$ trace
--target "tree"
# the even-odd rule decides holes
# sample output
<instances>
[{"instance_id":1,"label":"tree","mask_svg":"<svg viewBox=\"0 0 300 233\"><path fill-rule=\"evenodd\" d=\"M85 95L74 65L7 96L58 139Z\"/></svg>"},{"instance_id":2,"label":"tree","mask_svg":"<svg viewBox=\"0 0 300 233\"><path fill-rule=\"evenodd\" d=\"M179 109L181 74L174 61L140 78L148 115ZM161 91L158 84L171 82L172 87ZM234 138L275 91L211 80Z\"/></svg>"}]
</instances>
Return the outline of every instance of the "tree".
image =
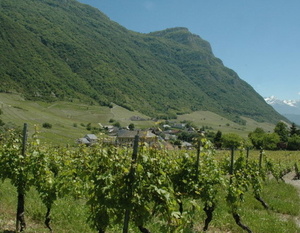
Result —
<instances>
[{"instance_id":1,"label":"tree","mask_svg":"<svg viewBox=\"0 0 300 233\"><path fill-rule=\"evenodd\" d=\"M121 127L121 124L118 122L116 122L112 125L119 128Z\"/></svg>"},{"instance_id":2,"label":"tree","mask_svg":"<svg viewBox=\"0 0 300 233\"><path fill-rule=\"evenodd\" d=\"M194 137L195 138L198 138L199 135L197 134L199 133L193 132L182 131L182 132L178 134L178 139L184 141L189 142L193 142Z\"/></svg>"},{"instance_id":3,"label":"tree","mask_svg":"<svg viewBox=\"0 0 300 233\"><path fill-rule=\"evenodd\" d=\"M216 133L212 131L207 131L206 133L205 131L205 136L209 141L214 142L215 141Z\"/></svg>"},{"instance_id":4,"label":"tree","mask_svg":"<svg viewBox=\"0 0 300 233\"><path fill-rule=\"evenodd\" d=\"M253 146L252 141L248 138L244 140L243 141L243 147L246 148L252 148Z\"/></svg>"},{"instance_id":5,"label":"tree","mask_svg":"<svg viewBox=\"0 0 300 233\"><path fill-rule=\"evenodd\" d=\"M51 124L47 122L46 122L44 123L43 123L42 127L44 128L51 129L52 128L52 124Z\"/></svg>"},{"instance_id":6,"label":"tree","mask_svg":"<svg viewBox=\"0 0 300 233\"><path fill-rule=\"evenodd\" d=\"M221 142L222 136L222 132L219 130L218 130L214 138L214 144L217 148L221 148L222 143Z\"/></svg>"},{"instance_id":7,"label":"tree","mask_svg":"<svg viewBox=\"0 0 300 233\"><path fill-rule=\"evenodd\" d=\"M88 123L86 127L87 130L90 131L92 129L91 124L92 123Z\"/></svg>"},{"instance_id":8,"label":"tree","mask_svg":"<svg viewBox=\"0 0 300 233\"><path fill-rule=\"evenodd\" d=\"M296 124L294 123L293 122L290 128L290 136L291 136L295 135L297 131Z\"/></svg>"},{"instance_id":9,"label":"tree","mask_svg":"<svg viewBox=\"0 0 300 233\"><path fill-rule=\"evenodd\" d=\"M237 147L241 146L243 139L238 135L233 133L229 133L227 134L223 134L222 137L222 144L224 148L239 148Z\"/></svg>"},{"instance_id":10,"label":"tree","mask_svg":"<svg viewBox=\"0 0 300 233\"><path fill-rule=\"evenodd\" d=\"M278 122L276 126L275 127L274 132L278 134L280 138L280 141L286 143L287 143L290 132L286 123L282 122Z\"/></svg>"},{"instance_id":11,"label":"tree","mask_svg":"<svg viewBox=\"0 0 300 233\"><path fill-rule=\"evenodd\" d=\"M176 146L178 146L178 148L182 148L181 147L182 144L180 140L175 140L173 144Z\"/></svg>"},{"instance_id":12,"label":"tree","mask_svg":"<svg viewBox=\"0 0 300 233\"><path fill-rule=\"evenodd\" d=\"M289 138L288 141L287 149L292 150L300 150L300 136L295 134Z\"/></svg>"},{"instance_id":13,"label":"tree","mask_svg":"<svg viewBox=\"0 0 300 233\"><path fill-rule=\"evenodd\" d=\"M277 146L280 141L280 136L276 133L271 133L269 134L265 134L263 138L263 146L264 144L263 148L269 150L276 150L277 148Z\"/></svg>"},{"instance_id":14,"label":"tree","mask_svg":"<svg viewBox=\"0 0 300 233\"><path fill-rule=\"evenodd\" d=\"M130 131L133 131L135 127L136 126L132 123L130 123L128 127Z\"/></svg>"},{"instance_id":15,"label":"tree","mask_svg":"<svg viewBox=\"0 0 300 233\"><path fill-rule=\"evenodd\" d=\"M263 148L264 144L264 137L266 133L265 132L263 129L258 127L259 128L257 128L247 136L250 138L250 139L253 145L256 149L260 149Z\"/></svg>"}]
</instances>

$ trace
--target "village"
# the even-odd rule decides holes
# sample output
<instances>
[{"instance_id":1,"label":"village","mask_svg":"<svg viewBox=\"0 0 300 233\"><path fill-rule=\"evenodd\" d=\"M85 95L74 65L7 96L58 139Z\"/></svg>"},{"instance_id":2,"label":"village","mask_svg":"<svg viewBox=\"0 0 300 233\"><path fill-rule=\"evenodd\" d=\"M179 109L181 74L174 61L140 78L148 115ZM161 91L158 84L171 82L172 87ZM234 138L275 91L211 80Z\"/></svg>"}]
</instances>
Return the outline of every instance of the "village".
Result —
<instances>
[{"instance_id":1,"label":"village","mask_svg":"<svg viewBox=\"0 0 300 233\"><path fill-rule=\"evenodd\" d=\"M139 137L139 141L148 145L171 150L178 149L193 149L192 139L198 136L199 134L195 128L190 126L191 125L187 123L183 123L167 122L168 124L161 123L161 124L155 127L147 129L136 129L133 123L126 127L121 127L113 125L103 125L99 123L101 135L94 133L87 133L84 137L77 139L77 144L83 144L89 146L99 143L103 143L118 146L126 146L130 147L133 146L134 139L137 134Z\"/></svg>"}]
</instances>

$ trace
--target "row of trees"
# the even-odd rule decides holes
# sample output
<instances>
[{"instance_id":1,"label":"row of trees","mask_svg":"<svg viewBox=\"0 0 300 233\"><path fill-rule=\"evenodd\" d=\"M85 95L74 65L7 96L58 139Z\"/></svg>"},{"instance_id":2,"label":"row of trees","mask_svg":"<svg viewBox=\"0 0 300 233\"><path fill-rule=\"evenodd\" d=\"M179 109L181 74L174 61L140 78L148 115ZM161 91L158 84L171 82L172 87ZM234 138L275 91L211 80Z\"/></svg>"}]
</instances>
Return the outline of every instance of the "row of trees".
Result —
<instances>
[{"instance_id":1,"label":"row of trees","mask_svg":"<svg viewBox=\"0 0 300 233\"><path fill-rule=\"evenodd\" d=\"M254 131L249 133L247 138L243 138L241 135L234 133L224 133L220 131L214 132L210 128L206 126L202 126L200 129L195 125L191 122L185 121L187 122L181 122L185 124L185 128L180 130L176 134L177 138L169 141L175 145L181 146L182 141L193 143L194 139L199 137L199 132L205 132L205 137L211 141L217 149L237 148L241 146L249 148L272 150L300 150L300 128L299 130L294 122L290 125L280 121L275 126L273 132L266 132L263 128L257 127ZM167 121L161 123L161 125L169 123Z\"/></svg>"},{"instance_id":2,"label":"row of trees","mask_svg":"<svg viewBox=\"0 0 300 233\"><path fill-rule=\"evenodd\" d=\"M296 126L294 122L290 127L285 122L280 122L276 124L273 132L267 132L261 128L256 128L253 132L249 133L248 138L244 139L240 136L233 133L223 134L219 130L211 139L214 143L217 148L221 148L238 147L243 144L246 147L254 147L255 149L278 150L300 150L300 130Z\"/></svg>"},{"instance_id":3,"label":"row of trees","mask_svg":"<svg viewBox=\"0 0 300 233\"><path fill-rule=\"evenodd\" d=\"M296 126L293 122L291 126L289 126L283 122L279 122L275 127L273 133L267 133L262 130L258 128L253 132L249 134L249 138L250 138L254 146L254 147L259 148L271 149L273 150L277 149L300 150L300 131Z\"/></svg>"}]
</instances>

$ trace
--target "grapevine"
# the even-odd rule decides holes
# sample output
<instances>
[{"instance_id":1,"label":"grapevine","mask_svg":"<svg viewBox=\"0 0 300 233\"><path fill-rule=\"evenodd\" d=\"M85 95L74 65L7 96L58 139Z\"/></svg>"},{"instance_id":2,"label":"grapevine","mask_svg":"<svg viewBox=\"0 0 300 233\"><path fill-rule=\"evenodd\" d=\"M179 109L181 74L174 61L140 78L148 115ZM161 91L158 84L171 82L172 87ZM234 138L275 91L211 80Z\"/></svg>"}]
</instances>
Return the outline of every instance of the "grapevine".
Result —
<instances>
[{"instance_id":1,"label":"grapevine","mask_svg":"<svg viewBox=\"0 0 300 233\"><path fill-rule=\"evenodd\" d=\"M92 146L61 147L41 144L36 134L26 145L26 154L23 146L21 133L11 129L6 136L0 137L0 176L1 180L9 179L19 192L25 194L32 186L36 189L47 210L45 217L45 223L51 233L53 228L51 222L51 210L56 200L66 196L71 196L75 199L81 198L89 207L89 216L87 220L92 228L98 232L103 233L114 227L123 228L124 233L133 227L144 233L151 233L147 223L156 221L161 232L179 232L193 224L193 214L197 211L204 211L206 216L202 225L203 231L207 231L213 217L220 195L219 190L226 190L226 199L232 215L238 225L246 231L251 232L250 228L242 223L238 212L244 200L246 193L252 191L255 198L268 208L261 195L264 183L268 173L272 173L275 178L280 180L284 174L292 169L291 163L276 163L261 152L260 159L249 159L249 150L245 157L244 150L239 150L239 155L235 159L233 149L231 156L220 160L216 159L216 153L211 142L204 137L200 138L198 151L169 151L152 147L142 143L137 144L137 149L100 144ZM21 231L25 230L25 221L20 225ZM183 203L191 203L192 207L184 206Z\"/></svg>"}]
</instances>

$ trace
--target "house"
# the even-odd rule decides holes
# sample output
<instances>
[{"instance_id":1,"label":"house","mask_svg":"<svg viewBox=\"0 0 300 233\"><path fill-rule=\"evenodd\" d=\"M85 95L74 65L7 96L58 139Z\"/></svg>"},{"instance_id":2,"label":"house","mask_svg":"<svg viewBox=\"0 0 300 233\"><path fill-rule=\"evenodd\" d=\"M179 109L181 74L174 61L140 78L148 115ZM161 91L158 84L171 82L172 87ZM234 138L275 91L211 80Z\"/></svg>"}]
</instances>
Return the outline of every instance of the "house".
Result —
<instances>
[{"instance_id":1,"label":"house","mask_svg":"<svg viewBox=\"0 0 300 233\"><path fill-rule=\"evenodd\" d=\"M174 128L183 129L186 127L186 124L180 123L175 124L173 126Z\"/></svg>"},{"instance_id":2,"label":"house","mask_svg":"<svg viewBox=\"0 0 300 233\"><path fill-rule=\"evenodd\" d=\"M186 149L192 149L193 148L193 144L192 144L188 142L185 142L185 141L181 143L181 148Z\"/></svg>"},{"instance_id":3,"label":"house","mask_svg":"<svg viewBox=\"0 0 300 233\"><path fill-rule=\"evenodd\" d=\"M77 138L77 143L80 144L90 145L89 144L91 143L85 138L79 138L78 140Z\"/></svg>"},{"instance_id":4,"label":"house","mask_svg":"<svg viewBox=\"0 0 300 233\"><path fill-rule=\"evenodd\" d=\"M92 134L88 134L86 135L82 138L79 138L77 141L77 143L81 144L90 145L94 143L98 142L98 139L96 135Z\"/></svg>"},{"instance_id":5,"label":"house","mask_svg":"<svg viewBox=\"0 0 300 233\"><path fill-rule=\"evenodd\" d=\"M86 138L89 142L94 143L98 141L98 139L96 135L92 134L88 134L83 137Z\"/></svg>"},{"instance_id":6,"label":"house","mask_svg":"<svg viewBox=\"0 0 300 233\"><path fill-rule=\"evenodd\" d=\"M157 142L157 136L150 131L149 130L145 131L141 131L135 130L131 131L129 130L120 130L117 134L116 140L116 144L121 145L133 145L134 139L136 135L139 135L139 140L140 142L144 142L150 145L152 145Z\"/></svg>"},{"instance_id":7,"label":"house","mask_svg":"<svg viewBox=\"0 0 300 233\"><path fill-rule=\"evenodd\" d=\"M110 125L105 125L103 128L105 129L108 135L112 136L116 136L117 132L119 131L119 127L114 126Z\"/></svg>"},{"instance_id":8,"label":"house","mask_svg":"<svg viewBox=\"0 0 300 233\"><path fill-rule=\"evenodd\" d=\"M166 141L173 140L177 140L177 136L172 134L166 133L164 136L164 138Z\"/></svg>"}]
</instances>

